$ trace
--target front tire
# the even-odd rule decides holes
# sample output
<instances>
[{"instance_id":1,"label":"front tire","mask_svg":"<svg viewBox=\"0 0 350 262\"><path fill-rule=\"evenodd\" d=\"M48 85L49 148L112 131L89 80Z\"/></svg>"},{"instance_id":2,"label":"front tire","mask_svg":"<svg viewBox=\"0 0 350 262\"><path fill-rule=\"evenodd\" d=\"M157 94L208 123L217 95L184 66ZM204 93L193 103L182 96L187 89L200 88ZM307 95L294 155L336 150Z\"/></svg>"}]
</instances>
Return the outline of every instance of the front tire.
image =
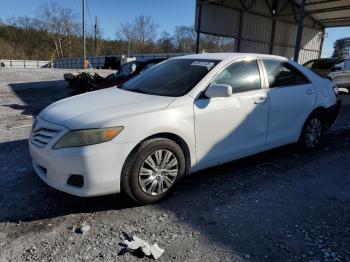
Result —
<instances>
[{"instance_id":1,"label":"front tire","mask_svg":"<svg viewBox=\"0 0 350 262\"><path fill-rule=\"evenodd\" d=\"M129 197L141 204L149 204L154 203L166 197L171 192L173 188L184 175L186 168L186 163L184 154L180 146L173 141L165 138L154 138L143 142L134 150L128 158L124 166L122 173L122 188Z\"/></svg>"},{"instance_id":2,"label":"front tire","mask_svg":"<svg viewBox=\"0 0 350 262\"><path fill-rule=\"evenodd\" d=\"M314 112L309 116L304 125L299 141L299 145L302 149L307 150L311 150L315 149L319 147L322 141L325 127L325 124L322 115L319 113Z\"/></svg>"}]
</instances>

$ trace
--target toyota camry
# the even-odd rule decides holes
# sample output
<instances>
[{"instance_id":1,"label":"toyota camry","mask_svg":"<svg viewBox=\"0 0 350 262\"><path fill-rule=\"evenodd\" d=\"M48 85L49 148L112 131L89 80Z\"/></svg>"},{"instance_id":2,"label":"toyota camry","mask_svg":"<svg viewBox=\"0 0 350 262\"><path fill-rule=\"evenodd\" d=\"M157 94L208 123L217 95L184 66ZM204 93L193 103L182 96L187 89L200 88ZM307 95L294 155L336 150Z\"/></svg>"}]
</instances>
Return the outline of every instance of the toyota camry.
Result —
<instances>
[{"instance_id":1,"label":"toyota camry","mask_svg":"<svg viewBox=\"0 0 350 262\"><path fill-rule=\"evenodd\" d=\"M46 183L52 187L71 194L84 197L116 193L123 191L138 203L145 204L156 202L168 195L183 176L197 171L287 144L296 143L306 149L313 149L319 146L325 130L331 126L337 115L340 105L336 95L337 89L331 81L320 77L308 69L286 58L270 55L235 53L211 53L172 58L153 67L122 85L65 99L52 104L46 108L37 116L32 128L29 141L30 152L34 169L39 177Z\"/></svg>"}]
</instances>

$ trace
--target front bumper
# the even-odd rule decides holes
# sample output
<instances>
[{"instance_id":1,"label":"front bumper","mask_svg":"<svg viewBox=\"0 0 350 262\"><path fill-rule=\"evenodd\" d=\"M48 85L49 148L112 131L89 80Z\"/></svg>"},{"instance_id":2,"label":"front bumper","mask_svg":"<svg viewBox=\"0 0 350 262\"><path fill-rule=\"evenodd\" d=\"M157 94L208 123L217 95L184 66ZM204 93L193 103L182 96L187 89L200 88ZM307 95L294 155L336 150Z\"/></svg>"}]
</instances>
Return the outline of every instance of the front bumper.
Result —
<instances>
[{"instance_id":1,"label":"front bumper","mask_svg":"<svg viewBox=\"0 0 350 262\"><path fill-rule=\"evenodd\" d=\"M328 127L331 127L335 121L339 113L340 109L342 103L341 100L337 100L337 103L334 105L326 109L326 122Z\"/></svg>"},{"instance_id":2,"label":"front bumper","mask_svg":"<svg viewBox=\"0 0 350 262\"><path fill-rule=\"evenodd\" d=\"M132 143L120 144L113 141L89 146L72 148L52 149L52 145L59 139L60 135L44 147L39 147L29 139L29 144L30 154L32 159L33 167L37 175L48 185L58 190L74 195L84 197L111 194L120 192L120 178L123 165L128 155L136 144ZM83 186L74 186L68 183L68 179L73 175L83 176Z\"/></svg>"}]
</instances>

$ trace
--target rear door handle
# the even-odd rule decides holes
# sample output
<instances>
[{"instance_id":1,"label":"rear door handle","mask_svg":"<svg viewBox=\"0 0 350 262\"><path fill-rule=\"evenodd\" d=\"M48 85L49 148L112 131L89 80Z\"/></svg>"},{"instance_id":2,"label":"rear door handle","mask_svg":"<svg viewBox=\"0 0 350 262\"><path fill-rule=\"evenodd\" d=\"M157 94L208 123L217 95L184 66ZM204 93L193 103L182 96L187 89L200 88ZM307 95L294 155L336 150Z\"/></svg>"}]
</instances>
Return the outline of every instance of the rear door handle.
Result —
<instances>
[{"instance_id":1,"label":"rear door handle","mask_svg":"<svg viewBox=\"0 0 350 262\"><path fill-rule=\"evenodd\" d=\"M254 104L261 104L266 102L267 101L267 97L256 97L254 100Z\"/></svg>"},{"instance_id":2,"label":"rear door handle","mask_svg":"<svg viewBox=\"0 0 350 262\"><path fill-rule=\"evenodd\" d=\"M309 89L305 91L305 94L309 95L314 94L314 91L310 89Z\"/></svg>"}]
</instances>

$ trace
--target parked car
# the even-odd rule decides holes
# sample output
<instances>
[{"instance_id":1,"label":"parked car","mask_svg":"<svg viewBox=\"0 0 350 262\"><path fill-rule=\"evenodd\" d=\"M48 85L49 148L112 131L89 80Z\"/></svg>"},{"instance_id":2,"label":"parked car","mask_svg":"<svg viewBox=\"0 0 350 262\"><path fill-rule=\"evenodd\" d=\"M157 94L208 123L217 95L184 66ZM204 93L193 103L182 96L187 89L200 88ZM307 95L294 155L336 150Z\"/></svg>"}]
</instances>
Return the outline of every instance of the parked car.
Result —
<instances>
[{"instance_id":1,"label":"parked car","mask_svg":"<svg viewBox=\"0 0 350 262\"><path fill-rule=\"evenodd\" d=\"M333 67L337 62L340 59L334 58L323 58L319 59L314 59L307 62L303 64L303 65L322 77L323 77L327 78Z\"/></svg>"},{"instance_id":2,"label":"parked car","mask_svg":"<svg viewBox=\"0 0 350 262\"><path fill-rule=\"evenodd\" d=\"M347 88L349 91L350 93L350 58L346 58L348 59L342 59L340 60L333 66L331 71L332 71L329 75L329 76L335 83L339 88Z\"/></svg>"},{"instance_id":3,"label":"parked car","mask_svg":"<svg viewBox=\"0 0 350 262\"><path fill-rule=\"evenodd\" d=\"M119 56L106 56L105 59L104 66L103 64L102 69L113 69L120 70L121 66L121 57Z\"/></svg>"},{"instance_id":4,"label":"parked car","mask_svg":"<svg viewBox=\"0 0 350 262\"><path fill-rule=\"evenodd\" d=\"M38 176L47 184L59 190L75 195L83 197L117 193L123 190L134 200L143 204L156 202L168 195L174 187L184 175L190 173L287 144L296 143L309 150L319 146L325 129L332 125L338 113L340 105L334 91L334 82L320 77L301 65L278 56L240 53L224 54L200 54L173 58L153 67L120 86L97 91L92 94L84 94L59 101L45 108L37 117L32 128L29 145L33 166Z\"/></svg>"},{"instance_id":5,"label":"parked car","mask_svg":"<svg viewBox=\"0 0 350 262\"><path fill-rule=\"evenodd\" d=\"M84 72L77 74L72 74L70 73L64 74L64 79L69 82L68 88L72 90L72 94L74 95L97 90L109 87L116 86L120 85L144 71L154 65L164 61L167 58L151 58L153 59L141 60L135 60L127 63L122 66L120 70L115 73L111 74L106 77L103 77L96 73L92 74L88 72Z\"/></svg>"}]
</instances>

